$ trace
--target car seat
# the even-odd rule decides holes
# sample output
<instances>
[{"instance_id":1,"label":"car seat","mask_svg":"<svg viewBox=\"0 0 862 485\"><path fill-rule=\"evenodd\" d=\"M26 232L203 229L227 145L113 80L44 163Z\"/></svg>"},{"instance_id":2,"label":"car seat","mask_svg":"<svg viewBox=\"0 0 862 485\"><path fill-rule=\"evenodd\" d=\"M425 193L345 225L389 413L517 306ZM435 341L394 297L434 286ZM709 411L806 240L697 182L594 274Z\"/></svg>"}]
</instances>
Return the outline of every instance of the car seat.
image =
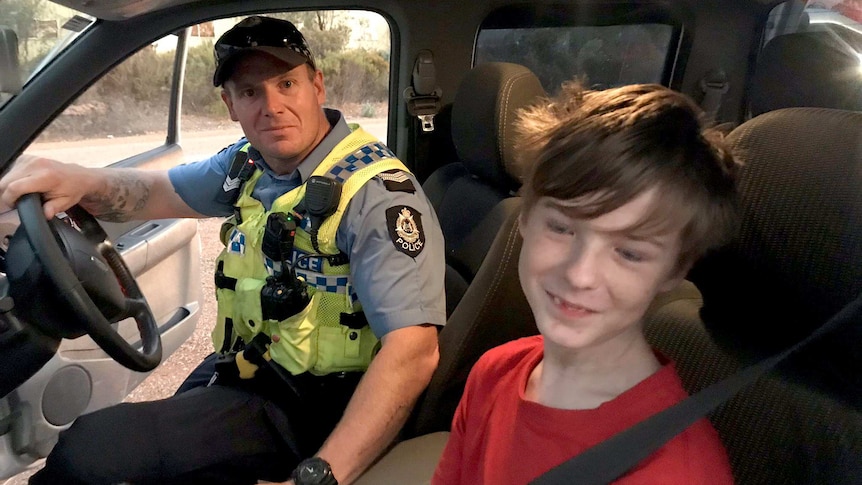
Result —
<instances>
[{"instance_id":1,"label":"car seat","mask_svg":"<svg viewBox=\"0 0 862 485\"><path fill-rule=\"evenodd\" d=\"M519 110L539 100L545 93L538 78L526 67L513 63L493 62L476 65L462 80L452 106L451 122L452 140L459 160L446 164L429 175L422 185L438 216L446 243L446 279L447 315L452 313L477 271L504 217L511 209L509 204L498 205L502 201L513 196L521 184L524 168L515 161L513 122Z\"/></svg>"},{"instance_id":2,"label":"car seat","mask_svg":"<svg viewBox=\"0 0 862 485\"><path fill-rule=\"evenodd\" d=\"M440 358L437 368L425 393L420 399L413 412L413 419L405 428L405 437L450 430L452 417L463 392L467 377L473 365L484 352L506 342L538 333L530 308L521 288L518 273L518 260L522 243L518 223L521 197L514 197L509 201L512 205L501 225L483 263L460 303L439 334L439 346Z\"/></svg>"},{"instance_id":3,"label":"car seat","mask_svg":"<svg viewBox=\"0 0 862 485\"><path fill-rule=\"evenodd\" d=\"M782 108L795 107L818 107L862 111L862 76L860 72L860 59L856 51L862 50L862 45L851 45L852 38L841 36L830 30L823 31L799 32L777 36L767 43L760 54L752 80L749 101L751 116Z\"/></svg>"},{"instance_id":4,"label":"car seat","mask_svg":"<svg viewBox=\"0 0 862 485\"><path fill-rule=\"evenodd\" d=\"M704 260L692 270L690 277L704 295L703 319L718 341L743 359L760 358L800 340L824 322L862 291L862 117L862 113L814 108L794 108L767 113L740 126L727 138L737 156L744 164L740 181L742 216L741 233L734 244ZM852 344L862 337L861 322L858 328L846 330L846 335L828 337L795 359L800 364L787 370L795 379L811 376L806 382L847 401L857 409L862 409L862 377L846 370L862 368L862 357ZM848 378L855 382L854 393L847 393Z\"/></svg>"},{"instance_id":5,"label":"car seat","mask_svg":"<svg viewBox=\"0 0 862 485\"><path fill-rule=\"evenodd\" d=\"M688 276L701 291L704 305L691 285L654 303L644 326L650 343L673 359L689 393L729 375L743 365L776 352L804 338L862 291L862 147L862 113L816 108L797 108L772 111L745 122L730 134L727 141L744 166L739 179L742 214L740 233L734 243L699 262ZM764 378L737 395L713 414L712 421L727 447L737 484L832 484L857 483L862 473L862 359L858 351L862 328L862 314L858 325L828 334L782 364L779 371Z\"/></svg>"}]
</instances>

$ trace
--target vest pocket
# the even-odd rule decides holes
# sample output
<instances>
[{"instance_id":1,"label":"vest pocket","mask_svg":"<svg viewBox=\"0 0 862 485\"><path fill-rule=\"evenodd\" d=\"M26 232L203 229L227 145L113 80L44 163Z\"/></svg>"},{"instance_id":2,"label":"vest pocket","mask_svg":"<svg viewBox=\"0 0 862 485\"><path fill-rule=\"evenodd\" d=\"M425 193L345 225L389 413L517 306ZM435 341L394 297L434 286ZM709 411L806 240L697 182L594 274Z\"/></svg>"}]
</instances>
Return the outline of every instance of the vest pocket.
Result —
<instances>
[{"instance_id":1,"label":"vest pocket","mask_svg":"<svg viewBox=\"0 0 862 485\"><path fill-rule=\"evenodd\" d=\"M315 372L322 374L344 371L365 371L377 349L378 340L369 327L365 326L361 329L351 329L343 325L336 326L320 326L319 331L319 354Z\"/></svg>"},{"instance_id":2,"label":"vest pocket","mask_svg":"<svg viewBox=\"0 0 862 485\"><path fill-rule=\"evenodd\" d=\"M319 301L322 295L318 292L314 292L311 296L309 304L300 312L280 322L268 321L268 329L272 332L270 336L272 340L270 348L270 355L274 361L295 375L308 371L315 365L317 358L317 345L314 338L315 324L314 319L318 312Z\"/></svg>"}]
</instances>

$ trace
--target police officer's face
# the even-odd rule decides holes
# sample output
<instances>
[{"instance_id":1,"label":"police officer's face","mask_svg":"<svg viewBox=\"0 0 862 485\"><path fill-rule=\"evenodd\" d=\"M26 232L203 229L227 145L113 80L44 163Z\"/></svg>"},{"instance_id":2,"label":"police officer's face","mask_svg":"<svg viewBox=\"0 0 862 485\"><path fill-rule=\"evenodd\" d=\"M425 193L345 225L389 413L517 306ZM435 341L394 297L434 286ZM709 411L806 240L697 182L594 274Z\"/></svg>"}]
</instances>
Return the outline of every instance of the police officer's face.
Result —
<instances>
[{"instance_id":1,"label":"police officer's face","mask_svg":"<svg viewBox=\"0 0 862 485\"><path fill-rule=\"evenodd\" d=\"M260 152L273 170L279 173L290 173L321 141L330 128L322 109L325 98L322 72L313 72L306 64L286 71L287 66L283 61L263 53L252 52L237 61L230 78L225 82L222 97L227 106L233 121L238 121L250 143Z\"/></svg>"},{"instance_id":2,"label":"police officer's face","mask_svg":"<svg viewBox=\"0 0 862 485\"><path fill-rule=\"evenodd\" d=\"M592 219L578 219L567 210L573 202L543 197L521 219L522 249L519 262L519 273L522 286L546 345L561 351L573 351L598 358L617 354L635 339L642 338L640 321L657 292L672 289L682 276L677 266L680 249L680 229L666 230L656 234L639 234L631 229L650 214L656 192L651 189L615 210Z\"/></svg>"}]
</instances>

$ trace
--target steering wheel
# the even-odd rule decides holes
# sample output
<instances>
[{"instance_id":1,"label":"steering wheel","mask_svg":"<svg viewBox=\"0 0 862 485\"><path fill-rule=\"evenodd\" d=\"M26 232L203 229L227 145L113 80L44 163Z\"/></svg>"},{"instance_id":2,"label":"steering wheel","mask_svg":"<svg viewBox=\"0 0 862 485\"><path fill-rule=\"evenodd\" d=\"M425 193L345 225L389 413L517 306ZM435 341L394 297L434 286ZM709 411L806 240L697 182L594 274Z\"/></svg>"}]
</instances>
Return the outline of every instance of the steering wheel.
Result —
<instances>
[{"instance_id":1,"label":"steering wheel","mask_svg":"<svg viewBox=\"0 0 862 485\"><path fill-rule=\"evenodd\" d=\"M65 212L80 230L57 218L46 220L40 194L26 194L17 201L17 208L21 226L16 234L24 234L32 255L21 269L12 268L15 261L11 244L8 261L10 282L13 287L23 287L36 285L47 298L37 297L38 303L29 307L50 307L51 300L56 300L58 309L39 309L40 314L27 319L47 333L71 339L86 332L110 356L123 366L136 371L145 372L154 369L161 361L162 347L155 317L129 269L103 229L93 216L77 205ZM120 335L112 324L127 318L134 318L140 334L141 349L137 349ZM34 272L45 275L32 282Z\"/></svg>"}]
</instances>

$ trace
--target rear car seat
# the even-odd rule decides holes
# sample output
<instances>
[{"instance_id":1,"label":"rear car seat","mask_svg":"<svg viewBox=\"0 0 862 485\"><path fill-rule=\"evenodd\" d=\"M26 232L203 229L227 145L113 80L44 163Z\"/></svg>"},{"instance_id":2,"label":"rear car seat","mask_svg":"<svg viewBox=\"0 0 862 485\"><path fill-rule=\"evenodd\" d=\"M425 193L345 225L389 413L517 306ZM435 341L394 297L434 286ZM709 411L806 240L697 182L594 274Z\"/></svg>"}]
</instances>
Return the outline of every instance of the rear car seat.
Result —
<instances>
[{"instance_id":1,"label":"rear car seat","mask_svg":"<svg viewBox=\"0 0 862 485\"><path fill-rule=\"evenodd\" d=\"M512 209L510 203L499 204L514 194L520 186L524 170L515 162L513 142L514 136L513 122L519 110L539 100L545 93L538 78L526 67L510 63L495 62L476 65L462 80L452 106L452 139L459 160L443 166L430 175L422 185L438 216L446 242L446 282L447 314L451 314L475 275L503 219Z\"/></svg>"}]
</instances>

